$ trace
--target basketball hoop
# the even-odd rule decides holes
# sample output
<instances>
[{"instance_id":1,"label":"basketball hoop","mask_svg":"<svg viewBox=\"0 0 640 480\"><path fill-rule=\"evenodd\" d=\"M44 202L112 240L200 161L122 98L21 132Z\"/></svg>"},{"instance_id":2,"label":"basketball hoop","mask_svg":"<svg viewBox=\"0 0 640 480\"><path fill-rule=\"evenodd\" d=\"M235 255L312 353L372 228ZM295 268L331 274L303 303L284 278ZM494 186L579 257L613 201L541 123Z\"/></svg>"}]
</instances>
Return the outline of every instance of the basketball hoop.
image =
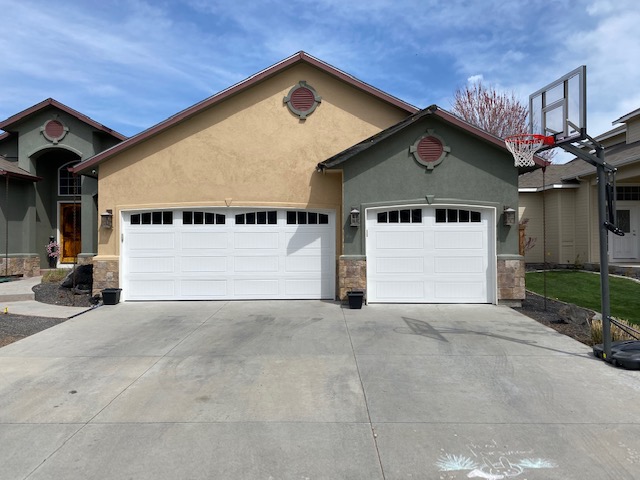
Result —
<instances>
[{"instance_id":1,"label":"basketball hoop","mask_svg":"<svg viewBox=\"0 0 640 480\"><path fill-rule=\"evenodd\" d=\"M546 145L554 145L555 141L553 136L547 136L535 134L518 134L504 138L508 150L514 155L515 165L517 167L531 167L535 165L534 156L539 149Z\"/></svg>"}]
</instances>

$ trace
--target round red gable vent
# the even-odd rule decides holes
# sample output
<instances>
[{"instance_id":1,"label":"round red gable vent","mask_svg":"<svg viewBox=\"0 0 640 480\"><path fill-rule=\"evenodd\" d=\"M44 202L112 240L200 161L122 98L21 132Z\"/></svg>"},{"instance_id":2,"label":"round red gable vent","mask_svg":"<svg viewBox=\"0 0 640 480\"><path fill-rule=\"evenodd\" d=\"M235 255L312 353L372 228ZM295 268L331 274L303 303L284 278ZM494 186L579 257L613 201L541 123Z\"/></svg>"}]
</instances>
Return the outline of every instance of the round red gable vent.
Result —
<instances>
[{"instance_id":1,"label":"round red gable vent","mask_svg":"<svg viewBox=\"0 0 640 480\"><path fill-rule=\"evenodd\" d=\"M55 119L47 121L41 129L42 133L46 139L54 143L58 142L65 136L69 129L60 121Z\"/></svg>"},{"instance_id":2,"label":"round red gable vent","mask_svg":"<svg viewBox=\"0 0 640 480\"><path fill-rule=\"evenodd\" d=\"M300 118L300 119L305 120L307 116L314 112L318 105L321 101L321 97L317 93L314 88L307 84L306 81L301 81L289 91L288 95L284 97L283 101L292 113Z\"/></svg>"},{"instance_id":3,"label":"round red gable vent","mask_svg":"<svg viewBox=\"0 0 640 480\"><path fill-rule=\"evenodd\" d=\"M441 163L450 151L450 148L446 146L443 139L432 130L428 130L426 134L419 137L409 149L417 162L431 170Z\"/></svg>"},{"instance_id":4,"label":"round red gable vent","mask_svg":"<svg viewBox=\"0 0 640 480\"><path fill-rule=\"evenodd\" d=\"M423 138L418 142L417 149L418 156L425 162L434 162L438 160L444 151L443 146L439 139L432 136L428 136Z\"/></svg>"},{"instance_id":5,"label":"round red gable vent","mask_svg":"<svg viewBox=\"0 0 640 480\"><path fill-rule=\"evenodd\" d=\"M315 97L313 93L310 89L305 87L302 87L297 89L292 93L290 101L292 107L300 111L309 111L313 106L315 102Z\"/></svg>"},{"instance_id":6,"label":"round red gable vent","mask_svg":"<svg viewBox=\"0 0 640 480\"><path fill-rule=\"evenodd\" d=\"M45 132L49 137L54 138L58 138L62 136L64 132L64 127L61 122L56 120L48 121L45 127Z\"/></svg>"}]
</instances>

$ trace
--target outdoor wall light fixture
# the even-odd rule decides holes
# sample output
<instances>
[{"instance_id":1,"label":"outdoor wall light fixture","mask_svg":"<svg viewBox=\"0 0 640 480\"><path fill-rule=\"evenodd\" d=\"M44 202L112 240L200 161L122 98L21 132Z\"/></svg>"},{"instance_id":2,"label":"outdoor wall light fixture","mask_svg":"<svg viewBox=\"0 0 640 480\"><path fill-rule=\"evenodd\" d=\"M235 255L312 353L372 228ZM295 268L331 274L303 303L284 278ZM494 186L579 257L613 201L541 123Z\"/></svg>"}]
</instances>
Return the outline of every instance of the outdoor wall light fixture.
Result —
<instances>
[{"instance_id":1,"label":"outdoor wall light fixture","mask_svg":"<svg viewBox=\"0 0 640 480\"><path fill-rule=\"evenodd\" d=\"M111 209L107 209L105 212L100 214L101 216L101 227L105 229L112 229L113 227L113 214Z\"/></svg>"},{"instance_id":2,"label":"outdoor wall light fixture","mask_svg":"<svg viewBox=\"0 0 640 480\"><path fill-rule=\"evenodd\" d=\"M513 209L507 206L505 206L503 212L503 221L505 226L512 226L516 224L516 211Z\"/></svg>"},{"instance_id":3,"label":"outdoor wall light fixture","mask_svg":"<svg viewBox=\"0 0 640 480\"><path fill-rule=\"evenodd\" d=\"M359 227L360 225L360 212L358 208L356 207L351 207L350 216L350 226L353 227Z\"/></svg>"}]
</instances>

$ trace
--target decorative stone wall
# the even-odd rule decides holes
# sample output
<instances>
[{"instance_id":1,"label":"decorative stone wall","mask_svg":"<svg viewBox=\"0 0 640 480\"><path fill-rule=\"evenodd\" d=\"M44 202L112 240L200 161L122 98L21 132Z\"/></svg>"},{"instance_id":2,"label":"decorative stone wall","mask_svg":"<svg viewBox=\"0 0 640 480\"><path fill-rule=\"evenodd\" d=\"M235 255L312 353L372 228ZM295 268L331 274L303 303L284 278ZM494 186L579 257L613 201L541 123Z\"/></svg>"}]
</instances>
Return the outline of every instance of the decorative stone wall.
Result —
<instances>
[{"instance_id":1,"label":"decorative stone wall","mask_svg":"<svg viewBox=\"0 0 640 480\"><path fill-rule=\"evenodd\" d=\"M93 288L92 295L100 294L102 289L109 288L119 288L119 260L102 260L93 258Z\"/></svg>"},{"instance_id":2,"label":"decorative stone wall","mask_svg":"<svg viewBox=\"0 0 640 480\"><path fill-rule=\"evenodd\" d=\"M93 259L94 255L82 255L82 254L77 257L77 265L80 265L89 264L93 263Z\"/></svg>"},{"instance_id":3,"label":"decorative stone wall","mask_svg":"<svg viewBox=\"0 0 640 480\"><path fill-rule=\"evenodd\" d=\"M513 306L521 306L521 301L525 299L525 265L524 258L518 259L498 259L497 266L498 303Z\"/></svg>"},{"instance_id":4,"label":"decorative stone wall","mask_svg":"<svg viewBox=\"0 0 640 480\"><path fill-rule=\"evenodd\" d=\"M8 268L6 268L6 259L4 256L0 258L0 276L4 276L6 271L9 275L21 275L25 277L31 277L40 275L40 260L39 256L32 256L10 257L8 259Z\"/></svg>"},{"instance_id":5,"label":"decorative stone wall","mask_svg":"<svg viewBox=\"0 0 640 480\"><path fill-rule=\"evenodd\" d=\"M346 301L348 292L352 290L360 290L365 292L366 299L366 260L364 256L352 256L354 257L341 256L338 261L338 296L341 301Z\"/></svg>"}]
</instances>

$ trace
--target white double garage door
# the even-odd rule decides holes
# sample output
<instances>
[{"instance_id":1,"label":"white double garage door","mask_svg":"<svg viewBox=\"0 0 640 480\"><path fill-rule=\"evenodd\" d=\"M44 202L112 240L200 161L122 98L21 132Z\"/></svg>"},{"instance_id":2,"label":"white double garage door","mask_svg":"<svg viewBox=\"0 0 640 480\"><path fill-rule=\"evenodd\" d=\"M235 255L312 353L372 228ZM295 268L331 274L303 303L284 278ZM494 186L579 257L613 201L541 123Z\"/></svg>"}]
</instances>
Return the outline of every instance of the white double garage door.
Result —
<instances>
[{"instance_id":1,"label":"white double garage door","mask_svg":"<svg viewBox=\"0 0 640 480\"><path fill-rule=\"evenodd\" d=\"M123 213L121 279L124 300L303 299L335 299L336 221L334 211L243 209L181 209ZM495 246L493 209L414 206L410 207L368 209L365 215L365 244L367 263L367 297L369 302L392 303L495 303Z\"/></svg>"},{"instance_id":2,"label":"white double garage door","mask_svg":"<svg viewBox=\"0 0 640 480\"><path fill-rule=\"evenodd\" d=\"M123 213L122 264L122 295L125 300L197 300L234 299L333 299L335 295L335 213L328 211L307 211L227 208L229 209L182 209Z\"/></svg>"}]
</instances>

